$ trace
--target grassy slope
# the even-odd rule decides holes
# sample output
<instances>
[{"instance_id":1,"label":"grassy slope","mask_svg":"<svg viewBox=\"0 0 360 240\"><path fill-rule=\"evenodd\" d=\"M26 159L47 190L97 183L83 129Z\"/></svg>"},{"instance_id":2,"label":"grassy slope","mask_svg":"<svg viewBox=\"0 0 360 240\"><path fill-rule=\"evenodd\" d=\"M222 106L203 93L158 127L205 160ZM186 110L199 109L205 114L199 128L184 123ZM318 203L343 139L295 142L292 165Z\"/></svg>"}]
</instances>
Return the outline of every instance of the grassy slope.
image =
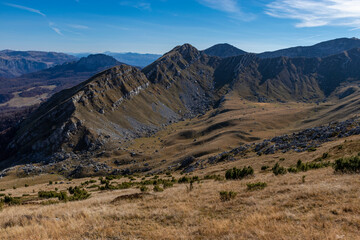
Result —
<instances>
[{"instance_id":1,"label":"grassy slope","mask_svg":"<svg viewBox=\"0 0 360 240\"><path fill-rule=\"evenodd\" d=\"M112 201L117 197L138 192L136 188L102 192L94 191L90 199L77 202L71 202L45 206L34 203L26 205L6 207L1 211L0 228L0 235L6 239L357 239L360 233L360 210L357 197L360 193L360 181L357 175L336 175L331 168L327 168L275 177L271 171L259 171L262 165L272 165L281 158L280 165L291 166L299 159L310 162L327 151L331 156L328 160L332 161L338 157L354 155L360 151L360 136L354 136L349 138L327 143L314 152L279 154L241 159L234 162L226 162L196 172L192 175L219 174L223 175L225 170L235 166L239 167L250 165L255 168L255 177L237 181L222 181L204 180L199 184L194 182L194 189L188 192L189 184L177 184L161 193L151 192L142 199ZM12 197L30 193L29 198L36 195L38 190L52 190L56 187L62 190L89 179L75 179L69 185L67 180L63 184L51 185L46 183L49 179L56 180L56 175L42 175L43 183L38 179L35 185L13 189L6 189L4 193L12 193ZM219 191L234 191L239 193L231 202L220 202ZM264 190L248 191L245 183L265 182L269 185ZM0 180L0 189L15 184L18 180L10 176ZM118 181L128 181L128 179L123 179ZM301 180L305 176L305 183ZM339 145L344 146L340 150Z\"/></svg>"}]
</instances>

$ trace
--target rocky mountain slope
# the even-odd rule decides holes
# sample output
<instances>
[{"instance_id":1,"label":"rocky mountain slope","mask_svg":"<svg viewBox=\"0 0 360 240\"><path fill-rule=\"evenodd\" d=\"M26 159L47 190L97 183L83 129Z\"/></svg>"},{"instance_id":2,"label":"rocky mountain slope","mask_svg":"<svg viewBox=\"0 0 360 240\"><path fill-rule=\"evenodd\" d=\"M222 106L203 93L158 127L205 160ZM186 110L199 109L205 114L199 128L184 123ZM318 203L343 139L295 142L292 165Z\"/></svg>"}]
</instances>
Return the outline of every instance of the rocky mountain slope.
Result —
<instances>
[{"instance_id":1,"label":"rocky mountain slope","mask_svg":"<svg viewBox=\"0 0 360 240\"><path fill-rule=\"evenodd\" d=\"M175 48L141 71L136 68L124 65L111 68L70 89L59 92L44 103L27 119L21 123L7 148L5 160L1 162L2 167L15 163L30 162L48 162L68 159L77 160L92 160L99 154L109 154L116 150L120 155L127 152L121 147L138 138L151 136L168 125L213 111L206 122L209 126L197 135L194 131L184 131L178 135L179 139L194 139L212 134L218 129L237 126L242 116L230 114L233 109L225 106L233 104L239 105L242 101L275 103L284 102L294 102L313 103L332 99L340 104L326 114L335 114L340 109L342 99L352 102L352 97L358 94L360 50L355 49L324 58L296 58L280 57L269 59L262 59L253 54L224 58L209 56L190 45L186 44ZM214 117L229 112L231 118L215 124ZM251 135L236 131L232 136L251 141ZM221 135L215 136L206 141L214 141ZM321 110L324 114L329 107L325 106ZM176 156L182 159L181 151ZM304 110L304 115L310 115ZM355 109L352 113L359 112ZM207 155L203 153L197 156Z\"/></svg>"},{"instance_id":2,"label":"rocky mountain slope","mask_svg":"<svg viewBox=\"0 0 360 240\"><path fill-rule=\"evenodd\" d=\"M62 53L51 52L31 51L20 51L4 50L0 52L0 77L9 78L17 77L24 74L41 70L60 64L67 62L71 62L77 59L73 56Z\"/></svg>"},{"instance_id":3,"label":"rocky mountain slope","mask_svg":"<svg viewBox=\"0 0 360 240\"><path fill-rule=\"evenodd\" d=\"M204 53L210 56L215 56L223 58L237 56L246 54L246 52L231 45L226 43L222 43L224 44L217 44L207 49L203 50Z\"/></svg>"},{"instance_id":4,"label":"rocky mountain slope","mask_svg":"<svg viewBox=\"0 0 360 240\"><path fill-rule=\"evenodd\" d=\"M350 50L354 48L360 48L360 39L356 38L340 38L333 40L322 42L312 46L301 46L288 48L275 51L271 52L264 52L257 55L261 58L271 58L283 56L290 57L305 57L309 58L314 57L324 57L340 53L344 51Z\"/></svg>"}]
</instances>

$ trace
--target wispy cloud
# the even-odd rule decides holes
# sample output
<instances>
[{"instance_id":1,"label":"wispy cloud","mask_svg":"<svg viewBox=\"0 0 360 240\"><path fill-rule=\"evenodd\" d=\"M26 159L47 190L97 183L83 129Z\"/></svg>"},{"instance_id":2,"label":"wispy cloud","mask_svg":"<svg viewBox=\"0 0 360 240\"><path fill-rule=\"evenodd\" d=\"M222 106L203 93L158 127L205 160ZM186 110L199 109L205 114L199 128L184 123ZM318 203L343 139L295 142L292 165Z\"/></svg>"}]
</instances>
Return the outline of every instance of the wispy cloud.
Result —
<instances>
[{"instance_id":1,"label":"wispy cloud","mask_svg":"<svg viewBox=\"0 0 360 240\"><path fill-rule=\"evenodd\" d=\"M228 13L230 18L237 20L246 21L251 21L255 19L256 17L255 15L249 12L244 12L243 10L238 3L238 0L197 0L199 3L207 7L220 11Z\"/></svg>"},{"instance_id":2,"label":"wispy cloud","mask_svg":"<svg viewBox=\"0 0 360 240\"><path fill-rule=\"evenodd\" d=\"M294 26L299 27L308 27L331 26L346 26L354 28L360 27L360 1L356 0L276 0L267 5L266 13L271 16L279 18L294 19L300 21Z\"/></svg>"},{"instance_id":3,"label":"wispy cloud","mask_svg":"<svg viewBox=\"0 0 360 240\"><path fill-rule=\"evenodd\" d=\"M198 0L199 3L206 6L217 10L226 12L231 13L235 13L240 12L240 8L236 0Z\"/></svg>"},{"instance_id":4,"label":"wispy cloud","mask_svg":"<svg viewBox=\"0 0 360 240\"><path fill-rule=\"evenodd\" d=\"M84 29L89 29L89 27L84 25L76 24L69 24L68 26L75 29L79 29L82 30L80 29L86 30Z\"/></svg>"},{"instance_id":5,"label":"wispy cloud","mask_svg":"<svg viewBox=\"0 0 360 240\"><path fill-rule=\"evenodd\" d=\"M2 3L5 5L15 8L23 10L34 13L38 14L44 17L48 23L49 28L53 30L56 33L61 36L63 36L63 34L61 30L56 26L56 24L48 20L48 19L47 15L40 11L40 10L24 6L15 4L7 3ZM74 25L77 26L82 26L80 25Z\"/></svg>"},{"instance_id":6,"label":"wispy cloud","mask_svg":"<svg viewBox=\"0 0 360 240\"><path fill-rule=\"evenodd\" d=\"M151 11L152 9L151 7L151 3L150 2L142 1L138 1L134 0L132 1L121 1L119 4L122 6L127 6L135 8L142 10L146 10Z\"/></svg>"},{"instance_id":7,"label":"wispy cloud","mask_svg":"<svg viewBox=\"0 0 360 240\"><path fill-rule=\"evenodd\" d=\"M24 10L30 12L36 13L42 16L46 17L46 15L39 10L24 6L15 4L8 3L4 3L4 5L5 5L16 8Z\"/></svg>"},{"instance_id":8,"label":"wispy cloud","mask_svg":"<svg viewBox=\"0 0 360 240\"><path fill-rule=\"evenodd\" d=\"M53 22L49 22L49 27L59 35L63 36L63 34L59 28L57 27L56 26Z\"/></svg>"}]
</instances>

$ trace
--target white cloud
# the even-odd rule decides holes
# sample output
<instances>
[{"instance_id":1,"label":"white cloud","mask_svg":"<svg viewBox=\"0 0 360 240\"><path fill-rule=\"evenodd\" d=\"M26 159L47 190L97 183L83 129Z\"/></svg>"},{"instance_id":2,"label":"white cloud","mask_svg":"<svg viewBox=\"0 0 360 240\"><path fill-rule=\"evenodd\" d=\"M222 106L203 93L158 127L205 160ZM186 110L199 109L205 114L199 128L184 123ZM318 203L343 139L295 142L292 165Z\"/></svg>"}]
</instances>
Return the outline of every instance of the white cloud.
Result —
<instances>
[{"instance_id":1,"label":"white cloud","mask_svg":"<svg viewBox=\"0 0 360 240\"><path fill-rule=\"evenodd\" d=\"M142 10L146 10L150 11L152 10L151 7L151 3L143 1L136 1L132 0L134 1L123 1L119 3L122 6L127 6L136 8Z\"/></svg>"},{"instance_id":2,"label":"white cloud","mask_svg":"<svg viewBox=\"0 0 360 240\"><path fill-rule=\"evenodd\" d=\"M63 34L61 30L52 22L48 20L47 16L39 10L32 8L20 5L8 3L2 3L5 5L19 9L21 9L30 12L38 14L44 17L48 23L48 26L55 32L59 35L63 36ZM77 25L73 25L78 27L80 27L78 26L85 27L87 26Z\"/></svg>"},{"instance_id":3,"label":"white cloud","mask_svg":"<svg viewBox=\"0 0 360 240\"><path fill-rule=\"evenodd\" d=\"M226 12L231 13L235 13L240 12L240 9L236 0L198 0L199 3L206 6L217 10Z\"/></svg>"},{"instance_id":4,"label":"white cloud","mask_svg":"<svg viewBox=\"0 0 360 240\"><path fill-rule=\"evenodd\" d=\"M59 35L63 36L63 34L59 28L57 28L53 22L49 22L49 27Z\"/></svg>"},{"instance_id":5,"label":"white cloud","mask_svg":"<svg viewBox=\"0 0 360 240\"><path fill-rule=\"evenodd\" d=\"M68 26L75 29L89 29L89 27L84 25L76 24L69 24Z\"/></svg>"},{"instance_id":6,"label":"white cloud","mask_svg":"<svg viewBox=\"0 0 360 240\"><path fill-rule=\"evenodd\" d=\"M4 5L5 5L16 8L31 12L36 13L42 16L46 17L46 15L39 10L35 9L20 5L8 3L4 3Z\"/></svg>"},{"instance_id":7,"label":"white cloud","mask_svg":"<svg viewBox=\"0 0 360 240\"><path fill-rule=\"evenodd\" d=\"M308 27L331 26L337 26L360 27L360 0L276 0L267 5L266 13L271 16L279 18L294 19L299 21L296 25L296 27Z\"/></svg>"}]
</instances>

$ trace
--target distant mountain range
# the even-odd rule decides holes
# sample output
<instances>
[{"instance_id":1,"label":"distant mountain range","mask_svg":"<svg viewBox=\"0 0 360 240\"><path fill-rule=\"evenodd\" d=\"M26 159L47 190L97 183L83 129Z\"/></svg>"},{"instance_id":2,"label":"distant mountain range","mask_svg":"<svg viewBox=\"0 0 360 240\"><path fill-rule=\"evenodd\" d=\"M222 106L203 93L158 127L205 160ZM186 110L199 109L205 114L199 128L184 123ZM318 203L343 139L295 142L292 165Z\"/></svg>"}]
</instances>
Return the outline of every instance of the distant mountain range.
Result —
<instances>
[{"instance_id":1,"label":"distant mountain range","mask_svg":"<svg viewBox=\"0 0 360 240\"><path fill-rule=\"evenodd\" d=\"M360 47L360 39L356 38L341 38L332 40L319 43L312 46L303 47L303 46L289 48L271 52L265 52L258 55L259 57L264 58L272 58L281 56L292 57L308 57L306 58L315 57L324 57L340 53L351 49Z\"/></svg>"},{"instance_id":2,"label":"distant mountain range","mask_svg":"<svg viewBox=\"0 0 360 240\"><path fill-rule=\"evenodd\" d=\"M0 77L6 78L10 78L17 77L24 74L41 70L60 64L77 60L74 56L62 53L51 52L31 51L22 51L4 50L0 52Z\"/></svg>"},{"instance_id":3,"label":"distant mountain range","mask_svg":"<svg viewBox=\"0 0 360 240\"><path fill-rule=\"evenodd\" d=\"M360 47L360 39L356 38L341 38L332 40L319 43L312 46L301 46L278 50L276 51L270 51L257 54L258 57L263 58L272 58L284 56L285 57L304 57L308 58L315 57L324 57L340 53L351 49ZM227 44L218 44L203 51L203 52L211 56L217 56L223 58L241 55L248 53L231 45Z\"/></svg>"},{"instance_id":4,"label":"distant mountain range","mask_svg":"<svg viewBox=\"0 0 360 240\"><path fill-rule=\"evenodd\" d=\"M4 104L16 96L12 93L16 92L17 97L35 97L40 96L46 93L50 96L50 95L63 89L72 87L84 81L95 74L111 67L123 64L112 57L102 54L95 54L84 57L77 61L66 63L36 72L25 74L19 77L10 79L0 79L0 103Z\"/></svg>"},{"instance_id":5,"label":"distant mountain range","mask_svg":"<svg viewBox=\"0 0 360 240\"><path fill-rule=\"evenodd\" d=\"M130 53L132 52L125 53L121 53L109 52L110 51L102 53L113 57L117 60L126 64L133 66L140 67L144 67L150 64L160 57L161 57L161 55L155 54L150 54ZM73 53L71 54L77 57L84 57L90 55L90 53Z\"/></svg>"}]
</instances>

